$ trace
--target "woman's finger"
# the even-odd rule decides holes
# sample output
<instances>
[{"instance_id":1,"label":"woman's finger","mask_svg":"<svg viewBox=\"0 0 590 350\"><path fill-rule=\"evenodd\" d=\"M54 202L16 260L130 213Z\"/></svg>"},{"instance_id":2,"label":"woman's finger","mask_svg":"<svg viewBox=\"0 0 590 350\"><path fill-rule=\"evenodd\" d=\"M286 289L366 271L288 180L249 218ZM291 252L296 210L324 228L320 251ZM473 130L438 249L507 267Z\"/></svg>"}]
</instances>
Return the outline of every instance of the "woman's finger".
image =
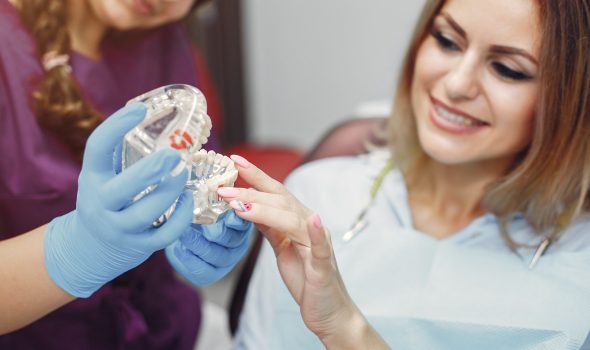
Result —
<instances>
[{"instance_id":1,"label":"woman's finger","mask_svg":"<svg viewBox=\"0 0 590 350\"><path fill-rule=\"evenodd\" d=\"M289 195L262 192L253 188L225 187L219 187L217 190L217 194L225 201L229 203L234 199L238 199L243 202L258 203L283 209L287 210L292 209L297 209L296 207L299 203L294 201L293 197Z\"/></svg>"},{"instance_id":2,"label":"woman's finger","mask_svg":"<svg viewBox=\"0 0 590 350\"><path fill-rule=\"evenodd\" d=\"M248 183L256 189L263 192L281 194L286 192L286 190L282 184L268 175L244 158L238 155L231 155L230 157L234 162L240 176Z\"/></svg>"},{"instance_id":3,"label":"woman's finger","mask_svg":"<svg viewBox=\"0 0 590 350\"><path fill-rule=\"evenodd\" d=\"M282 232L290 239L302 245L309 246L310 242L307 230L305 219L293 211L282 209L260 203L243 202L237 199L231 201L230 204L241 218L255 223L264 225L274 230Z\"/></svg>"},{"instance_id":4,"label":"woman's finger","mask_svg":"<svg viewBox=\"0 0 590 350\"><path fill-rule=\"evenodd\" d=\"M310 238L311 246L311 257L312 255L311 264L313 269L320 272L327 273L331 271L333 267L332 264L332 246L330 240L328 231L324 227L318 214L316 212L307 219L307 226Z\"/></svg>"}]
</instances>

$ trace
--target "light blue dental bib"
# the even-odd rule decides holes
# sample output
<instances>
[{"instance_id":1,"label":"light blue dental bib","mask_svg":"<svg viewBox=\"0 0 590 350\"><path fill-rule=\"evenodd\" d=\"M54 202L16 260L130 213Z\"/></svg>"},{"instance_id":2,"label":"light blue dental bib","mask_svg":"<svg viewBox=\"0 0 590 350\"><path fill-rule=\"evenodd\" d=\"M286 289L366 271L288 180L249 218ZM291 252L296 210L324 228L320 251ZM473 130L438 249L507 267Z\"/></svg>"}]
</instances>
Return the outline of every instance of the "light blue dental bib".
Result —
<instances>
[{"instance_id":1,"label":"light blue dental bib","mask_svg":"<svg viewBox=\"0 0 590 350\"><path fill-rule=\"evenodd\" d=\"M399 171L390 172L383 182L382 188L367 216L368 226L348 243L341 239L368 200L368 189L383 163L370 157L334 159L312 163L298 170L288 181L289 189L311 209L319 213L331 234L339 269L351 297L371 324L393 349L415 350L444 349L460 350L465 349L489 350L510 349L580 349L590 330L590 219L586 218L569 228L561 239L548 250L534 269L529 270L528 265L541 237L534 233L523 218L515 218L509 225L509 232L516 241L534 244L532 249L519 249L520 256L509 250L500 235L495 217L489 214L475 220L463 229L444 240L437 240L414 229L404 183ZM248 293L247 310L242 320L244 327L238 335L238 348L275 349L323 349L321 342L304 325L297 305L280 279L272 250L265 245Z\"/></svg>"},{"instance_id":2,"label":"light blue dental bib","mask_svg":"<svg viewBox=\"0 0 590 350\"><path fill-rule=\"evenodd\" d=\"M590 266L589 258L571 253L567 256L546 255L534 270L529 270L526 263L511 252L502 253L458 245L452 242L436 241L415 232L384 233L390 236L376 244L368 239L359 237L349 243L339 245L336 252L340 270L350 295L373 326L393 349L580 349L590 329L590 280L575 283L567 280L572 271L583 266ZM278 327L271 333L277 336L270 348L291 349L323 348L314 335L310 333L300 320L299 309L282 289L276 304L278 308L274 324Z\"/></svg>"}]
</instances>

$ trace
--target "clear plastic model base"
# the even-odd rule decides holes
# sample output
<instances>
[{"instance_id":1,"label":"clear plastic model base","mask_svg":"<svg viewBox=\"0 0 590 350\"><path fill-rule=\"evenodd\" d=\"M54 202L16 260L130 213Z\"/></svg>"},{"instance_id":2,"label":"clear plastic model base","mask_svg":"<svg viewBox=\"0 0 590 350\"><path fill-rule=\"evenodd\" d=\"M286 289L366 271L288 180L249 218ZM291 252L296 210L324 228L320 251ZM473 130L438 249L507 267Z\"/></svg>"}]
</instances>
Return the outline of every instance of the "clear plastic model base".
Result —
<instances>
[{"instance_id":1,"label":"clear plastic model base","mask_svg":"<svg viewBox=\"0 0 590 350\"><path fill-rule=\"evenodd\" d=\"M207 107L205 98L201 92L192 86L184 85L169 85L148 92L129 101L128 104L136 102L143 102L147 108L146 116L142 122L125 135L123 146L122 168L127 168L142 158L160 149L167 147L179 150L185 154L200 150L203 144L207 142L212 125L211 120L207 113Z\"/></svg>"},{"instance_id":2,"label":"clear plastic model base","mask_svg":"<svg viewBox=\"0 0 590 350\"><path fill-rule=\"evenodd\" d=\"M190 177L185 187L193 192L194 200L193 223L206 224L215 223L230 207L217 196L216 189L220 186L233 186L237 176L237 172L231 159L215 152L201 150L202 145L207 142L212 125L208 115L205 97L198 89L187 85L169 85L151 91L129 101L128 103L141 102L146 105L147 111L144 121L126 134L124 139L122 153L122 166L124 170L142 158L158 150L168 147L181 151L183 161L179 167L173 171L173 175L180 173L186 166L190 173ZM164 223L174 210L175 203L154 223L154 227ZM134 201L139 199L154 189L152 185L135 197Z\"/></svg>"}]
</instances>

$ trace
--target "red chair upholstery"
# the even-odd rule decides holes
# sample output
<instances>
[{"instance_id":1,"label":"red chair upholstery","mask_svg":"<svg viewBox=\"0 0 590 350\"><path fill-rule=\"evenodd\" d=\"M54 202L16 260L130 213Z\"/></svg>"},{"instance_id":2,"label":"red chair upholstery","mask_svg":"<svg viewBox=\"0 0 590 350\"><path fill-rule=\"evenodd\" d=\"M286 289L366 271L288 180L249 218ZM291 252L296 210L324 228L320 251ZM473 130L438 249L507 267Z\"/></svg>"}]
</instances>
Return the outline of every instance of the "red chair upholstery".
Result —
<instances>
[{"instance_id":1,"label":"red chair upholstery","mask_svg":"<svg viewBox=\"0 0 590 350\"><path fill-rule=\"evenodd\" d=\"M383 145L383 141L378 136L383 129L387 118L381 117L376 117L372 118L366 118L349 120L339 124L324 135L319 142L303 159L301 164L307 162L329 157L361 154L366 152L369 144L376 145ZM253 245L245 261L237 281L235 287L230 304L229 313L229 323L231 335L234 335L239 325L239 319L245 299L248 286L262 243L262 235L257 232ZM257 163L263 170L268 169L273 172L273 165L262 162ZM290 167L296 161L295 157L285 160ZM282 175L284 167L276 171ZM273 162L273 158L267 158L268 161Z\"/></svg>"},{"instance_id":2,"label":"red chair upholstery","mask_svg":"<svg viewBox=\"0 0 590 350\"><path fill-rule=\"evenodd\" d=\"M228 148L224 150L224 154L228 155L235 154L242 156L257 166L266 173L275 179L282 182L293 169L300 164L303 158L303 152L292 148L280 146L258 146L249 144L245 144ZM250 187L239 178L234 186L239 187Z\"/></svg>"}]
</instances>

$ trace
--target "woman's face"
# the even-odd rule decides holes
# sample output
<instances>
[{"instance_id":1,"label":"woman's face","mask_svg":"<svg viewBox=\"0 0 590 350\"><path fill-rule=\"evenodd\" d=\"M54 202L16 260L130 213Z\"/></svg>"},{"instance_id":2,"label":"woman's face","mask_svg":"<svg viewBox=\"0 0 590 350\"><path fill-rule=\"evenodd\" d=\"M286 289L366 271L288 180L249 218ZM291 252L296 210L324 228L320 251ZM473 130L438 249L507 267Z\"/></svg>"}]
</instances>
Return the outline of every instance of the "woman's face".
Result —
<instances>
[{"instance_id":1,"label":"woman's face","mask_svg":"<svg viewBox=\"0 0 590 350\"><path fill-rule=\"evenodd\" d=\"M126 30L155 27L163 24L181 19L188 13L195 0L88 0L91 8L98 20L106 26L120 30Z\"/></svg>"},{"instance_id":2,"label":"woman's face","mask_svg":"<svg viewBox=\"0 0 590 350\"><path fill-rule=\"evenodd\" d=\"M532 0L449 0L435 19L430 33L421 45L417 54L411 92L411 101L416 120L419 142L426 153L436 161L446 164L462 164L494 161L509 162L530 143L538 93L538 77L539 32L537 8Z\"/></svg>"}]
</instances>

